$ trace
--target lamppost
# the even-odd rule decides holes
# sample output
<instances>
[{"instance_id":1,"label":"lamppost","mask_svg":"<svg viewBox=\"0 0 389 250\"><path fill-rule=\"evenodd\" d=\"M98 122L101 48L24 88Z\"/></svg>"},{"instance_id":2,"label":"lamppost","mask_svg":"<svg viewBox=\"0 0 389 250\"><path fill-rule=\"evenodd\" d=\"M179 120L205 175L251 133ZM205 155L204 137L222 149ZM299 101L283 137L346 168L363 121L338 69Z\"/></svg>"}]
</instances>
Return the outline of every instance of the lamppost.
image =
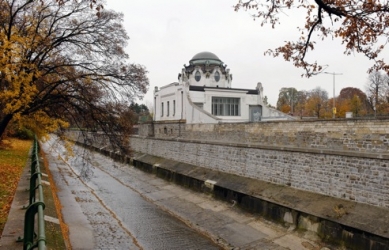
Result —
<instances>
[{"instance_id":1,"label":"lamppost","mask_svg":"<svg viewBox=\"0 0 389 250\"><path fill-rule=\"evenodd\" d=\"M333 75L333 105L332 114L333 112L332 118L335 118L336 109L335 106L335 75L342 75L342 73L338 73L332 72L334 73L328 72L324 72L322 73L329 74Z\"/></svg>"}]
</instances>

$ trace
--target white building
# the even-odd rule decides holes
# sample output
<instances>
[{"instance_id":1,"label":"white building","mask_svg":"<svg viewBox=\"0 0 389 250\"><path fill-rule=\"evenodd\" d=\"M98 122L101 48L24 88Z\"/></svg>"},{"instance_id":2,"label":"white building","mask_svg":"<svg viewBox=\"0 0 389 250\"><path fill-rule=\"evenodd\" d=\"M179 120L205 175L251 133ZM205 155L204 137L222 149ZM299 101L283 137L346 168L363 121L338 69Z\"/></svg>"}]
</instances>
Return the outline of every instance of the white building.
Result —
<instances>
[{"instance_id":1,"label":"white building","mask_svg":"<svg viewBox=\"0 0 389 250\"><path fill-rule=\"evenodd\" d=\"M258 83L255 89L240 89L231 87L232 75L225 65L215 54L208 52L202 52L195 55L189 62L188 66L185 65L178 77L178 81L161 87L156 87L154 93L154 121L161 121L185 120L187 124L204 123L239 122L255 122L273 120L290 120L295 118L275 109L267 107L263 102L263 88L261 83Z\"/></svg>"}]
</instances>

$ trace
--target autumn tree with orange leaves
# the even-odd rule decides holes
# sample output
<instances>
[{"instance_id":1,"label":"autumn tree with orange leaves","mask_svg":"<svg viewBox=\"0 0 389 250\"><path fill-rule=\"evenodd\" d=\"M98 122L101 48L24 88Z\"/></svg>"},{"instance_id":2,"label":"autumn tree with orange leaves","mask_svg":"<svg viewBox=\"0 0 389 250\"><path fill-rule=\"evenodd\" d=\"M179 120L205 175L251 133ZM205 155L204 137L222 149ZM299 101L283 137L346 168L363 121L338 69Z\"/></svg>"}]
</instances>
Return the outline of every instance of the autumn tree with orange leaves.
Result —
<instances>
[{"instance_id":1,"label":"autumn tree with orange leaves","mask_svg":"<svg viewBox=\"0 0 389 250\"><path fill-rule=\"evenodd\" d=\"M354 116L364 116L368 114L369 112L373 110L371 106L365 93L361 90L357 88L351 87L346 87L341 90L339 95L337 98L337 117L345 117L345 113L348 112L352 112Z\"/></svg>"},{"instance_id":2,"label":"autumn tree with orange leaves","mask_svg":"<svg viewBox=\"0 0 389 250\"><path fill-rule=\"evenodd\" d=\"M149 85L144 66L127 62L129 56L123 51L129 39L122 24L123 16L113 11L101 9L97 11L90 5L99 6L102 1L48 0L0 0L0 138L11 121L32 130L40 136L56 131L60 131L70 125L74 127L98 129L108 136L115 150L127 151L127 139L132 127L128 106L136 98L141 98L146 92Z\"/></svg>"},{"instance_id":3,"label":"autumn tree with orange leaves","mask_svg":"<svg viewBox=\"0 0 389 250\"><path fill-rule=\"evenodd\" d=\"M324 118L326 113L328 113L328 95L327 91L319 87L317 87L308 92L308 96L306 100L305 107L306 112L311 116L315 116L318 118Z\"/></svg>"},{"instance_id":4,"label":"autumn tree with orange leaves","mask_svg":"<svg viewBox=\"0 0 389 250\"><path fill-rule=\"evenodd\" d=\"M366 1L354 0L273 0L269 1L259 0L239 0L239 2L234 6L235 10L244 9L250 11L255 19L260 19L261 25L270 24L273 28L280 23L280 14L283 13L287 14L297 8L306 10L306 15L296 18L301 18L303 27L298 27L301 35L298 41L288 41L282 46L272 50L268 50L266 53L273 56L282 56L287 61L291 61L296 67L304 69L304 75L309 77L322 71L324 66L315 61L307 61L306 56L309 51L315 49L315 45L314 36L317 36L320 40L328 38L340 38L344 48L344 54L349 55L356 52L364 55L373 62L372 66L367 70L369 72L382 70L389 74L389 66L380 55L387 43L387 39L389 35L389 6L387 1L381 0L370 0Z\"/></svg>"},{"instance_id":5,"label":"autumn tree with orange leaves","mask_svg":"<svg viewBox=\"0 0 389 250\"><path fill-rule=\"evenodd\" d=\"M298 101L298 94L296 89L292 87L288 88L281 88L279 92L279 96L277 102L277 109L285 113L288 113L293 114L296 104Z\"/></svg>"},{"instance_id":6,"label":"autumn tree with orange leaves","mask_svg":"<svg viewBox=\"0 0 389 250\"><path fill-rule=\"evenodd\" d=\"M277 103L277 109L288 114L290 111L293 115L302 117L332 118L332 112L333 98L328 98L328 94L324 89L317 87L308 91L298 91L294 88L281 88L279 92L279 97ZM358 117L370 115L374 112L370 98L360 89L352 87L347 87L342 89L336 99L336 108L337 110L336 117L341 118L346 117L346 112L352 112L354 116ZM386 106L380 106L380 110L378 110L377 114L382 115L383 110ZM293 105L290 103L293 98ZM291 112L292 106L294 111ZM385 103L383 99L381 103Z\"/></svg>"}]
</instances>

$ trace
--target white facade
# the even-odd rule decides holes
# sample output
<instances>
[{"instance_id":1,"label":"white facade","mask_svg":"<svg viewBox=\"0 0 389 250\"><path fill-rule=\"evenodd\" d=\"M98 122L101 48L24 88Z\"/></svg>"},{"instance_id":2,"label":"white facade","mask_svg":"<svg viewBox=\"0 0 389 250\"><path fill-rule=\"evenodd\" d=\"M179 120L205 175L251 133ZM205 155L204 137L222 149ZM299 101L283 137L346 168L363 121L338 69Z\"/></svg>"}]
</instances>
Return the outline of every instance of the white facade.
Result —
<instances>
[{"instance_id":1,"label":"white facade","mask_svg":"<svg viewBox=\"0 0 389 250\"><path fill-rule=\"evenodd\" d=\"M161 121L185 120L187 124L200 123L241 122L256 122L268 120L290 120L294 118L279 111L268 107L263 104L263 91L262 84L258 83L255 89L237 89L231 88L232 76L224 64L215 54L208 52L202 52L195 55L190 61L189 67L185 65L178 77L179 82L175 82L164 86L159 89L156 87L154 93L154 121Z\"/></svg>"}]
</instances>

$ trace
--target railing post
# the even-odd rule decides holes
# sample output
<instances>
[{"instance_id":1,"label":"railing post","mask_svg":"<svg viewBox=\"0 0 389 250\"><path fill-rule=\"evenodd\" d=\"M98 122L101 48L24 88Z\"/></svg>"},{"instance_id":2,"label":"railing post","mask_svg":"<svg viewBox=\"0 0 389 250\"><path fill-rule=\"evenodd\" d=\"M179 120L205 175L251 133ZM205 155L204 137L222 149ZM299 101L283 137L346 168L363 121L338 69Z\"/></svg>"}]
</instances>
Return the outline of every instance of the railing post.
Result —
<instances>
[{"instance_id":1,"label":"railing post","mask_svg":"<svg viewBox=\"0 0 389 250\"><path fill-rule=\"evenodd\" d=\"M29 191L29 206L28 206L25 214L24 229L24 238L17 241L23 241L23 250L29 250L38 247L39 250L44 250L46 245L45 228L44 213L43 211L45 208L43 192L41 176L42 176L39 165L38 150L39 145L36 135L35 138L32 152L31 167L30 189ZM38 216L38 233L36 241L34 242L36 236L35 231L35 217L36 213ZM39 193L39 200L36 199L36 193L37 189Z\"/></svg>"},{"instance_id":2,"label":"railing post","mask_svg":"<svg viewBox=\"0 0 389 250\"><path fill-rule=\"evenodd\" d=\"M39 172L34 172L36 173L31 174L30 181L30 187L29 194L30 192L29 199L29 206L35 202L36 189L39 188L36 185L36 180L41 173Z\"/></svg>"},{"instance_id":3,"label":"railing post","mask_svg":"<svg viewBox=\"0 0 389 250\"><path fill-rule=\"evenodd\" d=\"M36 246L34 245L35 229L35 215L40 207L45 207L44 203L38 201L29 206L26 211L25 216L24 228L24 232L23 245L24 243L23 249L26 250L31 249ZM39 222L38 220L38 224L39 226Z\"/></svg>"}]
</instances>

